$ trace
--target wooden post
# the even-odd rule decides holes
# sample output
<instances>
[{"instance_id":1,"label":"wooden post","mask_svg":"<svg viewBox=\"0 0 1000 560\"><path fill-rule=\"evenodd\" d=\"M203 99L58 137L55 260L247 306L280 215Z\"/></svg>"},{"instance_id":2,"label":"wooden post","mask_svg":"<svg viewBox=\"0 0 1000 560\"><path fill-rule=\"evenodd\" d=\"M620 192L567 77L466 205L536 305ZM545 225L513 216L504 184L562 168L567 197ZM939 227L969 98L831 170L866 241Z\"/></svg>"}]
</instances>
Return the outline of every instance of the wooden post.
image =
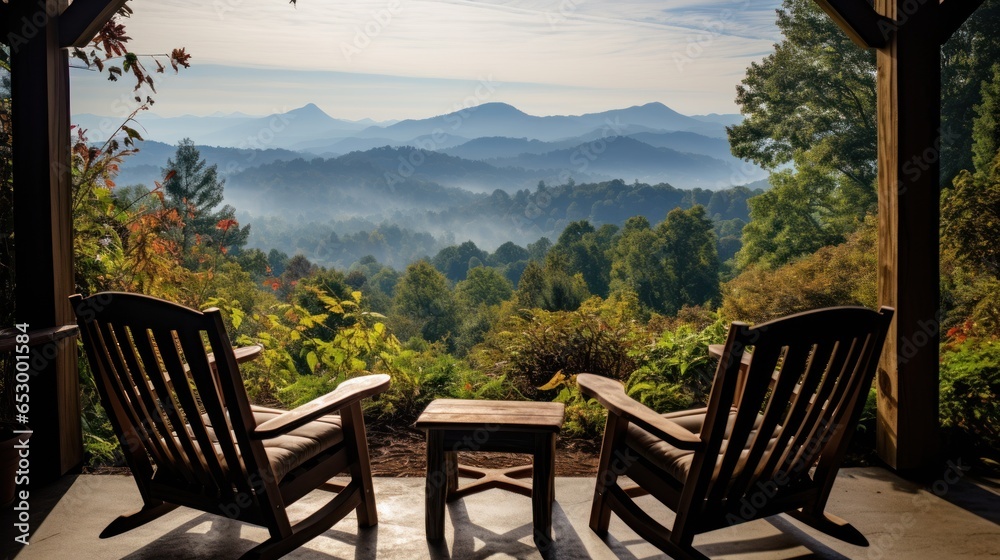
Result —
<instances>
[{"instance_id":1,"label":"wooden post","mask_svg":"<svg viewBox=\"0 0 1000 560\"><path fill-rule=\"evenodd\" d=\"M876 380L878 399L877 447L879 456L891 466L904 471L924 470L935 465L939 448L938 429L940 315L939 240L941 64L940 47L981 4L984 0L875 0L874 9L862 0L815 0L850 37L863 48L877 48L879 248L878 290L880 304L896 308Z\"/></svg>"},{"instance_id":2,"label":"wooden post","mask_svg":"<svg viewBox=\"0 0 1000 560\"><path fill-rule=\"evenodd\" d=\"M42 4L31 2L13 2L9 4L9 34L11 54L11 76L16 279L16 321L38 329L74 323L67 297L73 292L70 155L68 54L59 44L58 16L67 5L66 0L47 0ZM31 483L42 483L52 480L79 464L82 459L82 434L80 422L80 395L76 359L76 338L72 337L53 345L43 345L33 349L29 423L34 432L31 442Z\"/></svg>"},{"instance_id":3,"label":"wooden post","mask_svg":"<svg viewBox=\"0 0 1000 560\"><path fill-rule=\"evenodd\" d=\"M937 1L920 4L903 0L876 0L875 7L879 14L896 21L887 45L877 52L878 124L879 267L878 276L879 303L896 308L896 318L890 330L876 380L878 395L877 449L880 457L897 470L924 470L936 463L938 450L938 371L940 316L939 259L940 183L940 46L937 40Z\"/></svg>"}]
</instances>

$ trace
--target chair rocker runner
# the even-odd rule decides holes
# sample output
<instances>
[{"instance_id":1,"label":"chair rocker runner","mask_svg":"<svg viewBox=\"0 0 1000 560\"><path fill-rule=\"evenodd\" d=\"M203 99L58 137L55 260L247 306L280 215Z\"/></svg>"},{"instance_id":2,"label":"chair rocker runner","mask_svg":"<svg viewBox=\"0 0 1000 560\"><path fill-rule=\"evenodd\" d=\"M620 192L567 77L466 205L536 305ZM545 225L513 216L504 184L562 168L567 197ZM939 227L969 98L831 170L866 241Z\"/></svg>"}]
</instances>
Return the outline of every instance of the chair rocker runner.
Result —
<instances>
[{"instance_id":1,"label":"chair rocker runner","mask_svg":"<svg viewBox=\"0 0 1000 560\"><path fill-rule=\"evenodd\" d=\"M201 312L144 295L108 292L84 298L79 295L70 297L101 399L141 494L144 506L136 513L119 517L102 532L101 538L111 537L147 523L181 505L267 527L271 538L247 552L241 559L267 559L280 557L325 531L355 509L360 527L375 526L377 519L366 438L360 401L388 389L388 375L370 375L348 380L328 394L288 412L250 405L220 311L214 308ZM292 526L285 508L316 488L336 493L332 499L309 516ZM330 484L329 479L343 472L350 477L347 485Z\"/></svg>"},{"instance_id":2,"label":"chair rocker runner","mask_svg":"<svg viewBox=\"0 0 1000 560\"><path fill-rule=\"evenodd\" d=\"M582 393L598 400L608 411L590 523L596 533L606 536L612 511L648 542L675 558L707 558L692 546L694 535L784 512L812 527L851 544L868 546L866 538L848 523L824 511L832 486L863 408L894 310L884 306L879 312L857 307L839 307L797 314L751 327L739 321L731 325L706 408L661 415L628 397L619 381L584 373L576 377ZM632 498L648 493L677 513L671 530L666 528L641 509ZM620 476L628 476L637 486L624 488L617 482ZM753 347L749 366L740 371L746 349Z\"/></svg>"}]
</instances>

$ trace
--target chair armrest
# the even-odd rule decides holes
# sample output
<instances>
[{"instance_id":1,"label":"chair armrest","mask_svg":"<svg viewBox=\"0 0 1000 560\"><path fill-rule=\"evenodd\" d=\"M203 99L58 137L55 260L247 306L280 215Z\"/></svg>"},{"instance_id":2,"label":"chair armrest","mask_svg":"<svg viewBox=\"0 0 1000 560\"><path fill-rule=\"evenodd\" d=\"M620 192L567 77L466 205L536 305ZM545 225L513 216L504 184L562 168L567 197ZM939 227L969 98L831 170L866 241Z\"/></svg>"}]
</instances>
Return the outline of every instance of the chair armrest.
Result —
<instances>
[{"instance_id":1,"label":"chair armrest","mask_svg":"<svg viewBox=\"0 0 1000 560\"><path fill-rule=\"evenodd\" d=\"M389 387L390 376L383 374L358 377L345 381L338 386L333 391L263 423L257 426L250 436L257 439L265 439L274 437L293 430L334 411L345 408L363 399L385 391Z\"/></svg>"},{"instance_id":2,"label":"chair armrest","mask_svg":"<svg viewBox=\"0 0 1000 560\"><path fill-rule=\"evenodd\" d=\"M592 374L579 374L576 379L582 393L597 400L611 413L624 418L657 437L680 449L695 450L703 443L700 437L676 423L664 417L625 394L623 383L612 379Z\"/></svg>"}]
</instances>

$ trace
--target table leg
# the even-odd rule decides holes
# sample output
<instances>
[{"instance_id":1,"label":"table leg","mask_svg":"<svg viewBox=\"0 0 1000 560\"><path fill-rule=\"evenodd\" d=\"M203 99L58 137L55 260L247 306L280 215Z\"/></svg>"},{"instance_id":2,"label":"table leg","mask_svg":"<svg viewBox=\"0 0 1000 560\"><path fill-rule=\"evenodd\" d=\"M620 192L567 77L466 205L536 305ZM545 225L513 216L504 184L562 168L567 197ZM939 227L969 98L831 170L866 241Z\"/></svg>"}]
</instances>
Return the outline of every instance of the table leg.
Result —
<instances>
[{"instance_id":1,"label":"table leg","mask_svg":"<svg viewBox=\"0 0 1000 560\"><path fill-rule=\"evenodd\" d=\"M451 451L453 452L445 452L444 458L447 477L447 487L448 501L451 500L451 495L458 490L459 477L458 456L457 452Z\"/></svg>"},{"instance_id":2,"label":"table leg","mask_svg":"<svg viewBox=\"0 0 1000 560\"><path fill-rule=\"evenodd\" d=\"M533 455L532 492L534 539L538 547L546 547L551 544L552 506L554 499L555 447L555 433L545 433L535 435L535 447Z\"/></svg>"},{"instance_id":3,"label":"table leg","mask_svg":"<svg viewBox=\"0 0 1000 560\"><path fill-rule=\"evenodd\" d=\"M428 540L437 541L443 539L444 535L445 515L445 503L449 482L445 454L443 446L444 433L439 430L427 430L426 442L427 466L425 493L425 522L426 536Z\"/></svg>"}]
</instances>

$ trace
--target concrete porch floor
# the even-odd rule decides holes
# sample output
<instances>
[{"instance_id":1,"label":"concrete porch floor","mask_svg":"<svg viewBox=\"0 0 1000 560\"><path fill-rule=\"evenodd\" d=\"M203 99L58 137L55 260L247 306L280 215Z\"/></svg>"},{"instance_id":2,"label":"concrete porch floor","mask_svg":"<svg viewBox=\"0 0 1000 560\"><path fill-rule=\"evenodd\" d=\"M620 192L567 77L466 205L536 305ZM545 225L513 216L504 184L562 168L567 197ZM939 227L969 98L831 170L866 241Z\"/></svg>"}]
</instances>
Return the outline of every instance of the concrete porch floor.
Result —
<instances>
[{"instance_id":1,"label":"concrete porch floor","mask_svg":"<svg viewBox=\"0 0 1000 560\"><path fill-rule=\"evenodd\" d=\"M920 559L1000 559L1000 495L995 482L960 480L946 474L932 486L909 483L880 468L859 468L842 470L827 510L848 520L870 539L867 549L839 542L782 515L702 535L695 539L696 548L714 558L783 559L821 558ZM268 537L265 529L182 508L131 532L104 541L97 536L117 515L139 508L139 494L130 476L72 476L31 496L32 533L29 547L11 546L12 537L4 538L4 557L27 560L78 559L234 559ZM369 559L542 559L532 542L530 499L495 489L448 504L445 544L431 547L424 537L423 478L376 478L375 485L380 523L376 528L359 532L353 515L285 558L306 560ZM549 558L574 559L657 559L668 558L638 537L613 515L608 540L600 540L587 526L594 481L590 478L557 478L554 517L555 546ZM305 515L325 494L314 493L289 511ZM659 520L672 521L673 514L664 508L652 507ZM4 533L11 532L11 511L4 511Z\"/></svg>"}]
</instances>

